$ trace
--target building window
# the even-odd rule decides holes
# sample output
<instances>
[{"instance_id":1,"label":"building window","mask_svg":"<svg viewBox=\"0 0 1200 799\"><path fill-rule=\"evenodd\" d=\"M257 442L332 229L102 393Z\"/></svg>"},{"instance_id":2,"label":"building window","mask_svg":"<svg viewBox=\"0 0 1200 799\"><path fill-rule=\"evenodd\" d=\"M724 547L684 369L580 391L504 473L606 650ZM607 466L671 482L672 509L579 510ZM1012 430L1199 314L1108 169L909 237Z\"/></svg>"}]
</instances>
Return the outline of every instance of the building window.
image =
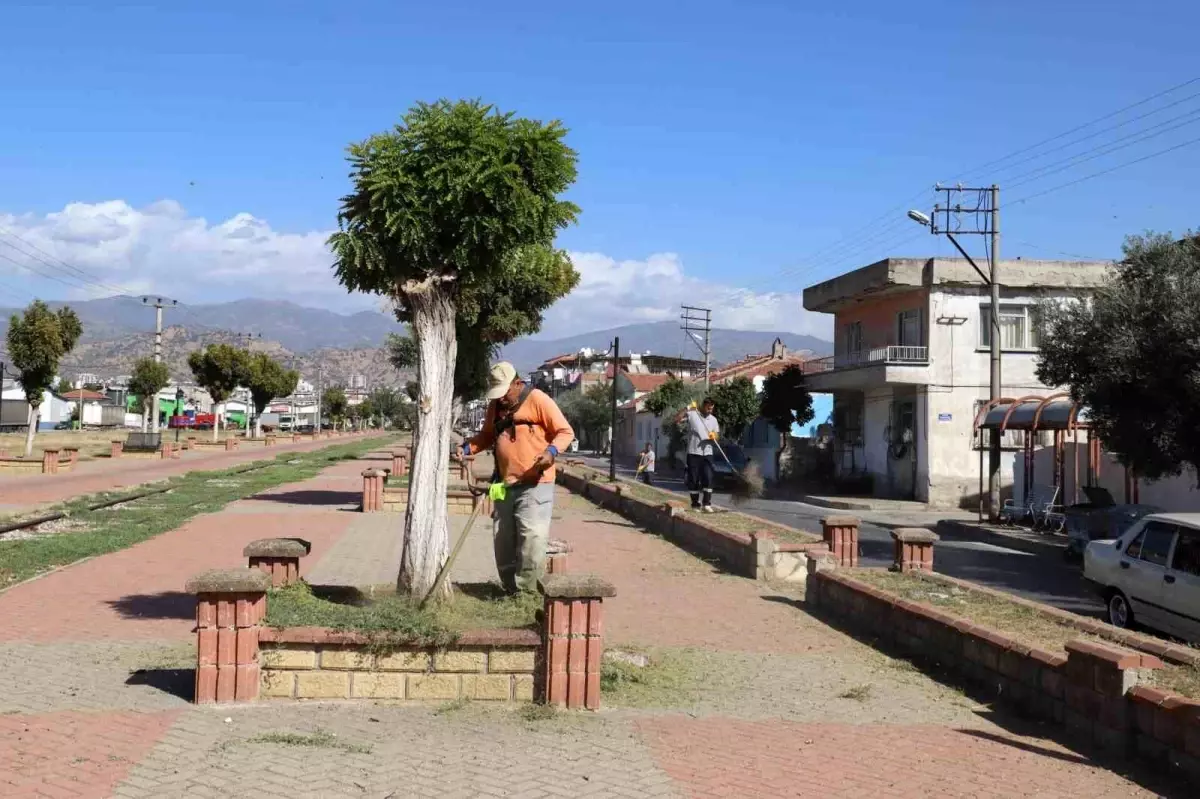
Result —
<instances>
[{"instance_id":1,"label":"building window","mask_svg":"<svg viewBox=\"0 0 1200 799\"><path fill-rule=\"evenodd\" d=\"M919 347L923 345L923 340L921 324L921 309L913 309L901 312L897 316L898 327L897 342L899 346Z\"/></svg>"},{"instance_id":2,"label":"building window","mask_svg":"<svg viewBox=\"0 0 1200 799\"><path fill-rule=\"evenodd\" d=\"M1036 307L1021 305L1007 305L1001 304L999 308L1000 345L1003 350L1028 350L1037 349L1039 345ZM980 321L980 347L990 348L993 329L990 306L985 305L981 307Z\"/></svg>"},{"instance_id":3,"label":"building window","mask_svg":"<svg viewBox=\"0 0 1200 799\"><path fill-rule=\"evenodd\" d=\"M863 330L861 322L853 322L846 325L844 338L845 342L844 352L847 354L855 354L861 352L863 348Z\"/></svg>"}]
</instances>

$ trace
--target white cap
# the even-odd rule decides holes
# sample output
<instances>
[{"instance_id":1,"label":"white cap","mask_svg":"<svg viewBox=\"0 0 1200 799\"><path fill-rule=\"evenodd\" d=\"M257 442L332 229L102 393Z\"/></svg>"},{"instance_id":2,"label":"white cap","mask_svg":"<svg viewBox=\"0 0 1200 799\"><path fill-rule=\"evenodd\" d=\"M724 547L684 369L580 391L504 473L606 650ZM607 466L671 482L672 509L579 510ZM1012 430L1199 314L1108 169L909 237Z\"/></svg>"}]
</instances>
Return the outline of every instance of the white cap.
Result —
<instances>
[{"instance_id":1,"label":"white cap","mask_svg":"<svg viewBox=\"0 0 1200 799\"><path fill-rule=\"evenodd\" d=\"M508 362L499 362L490 369L486 399L495 400L505 395L513 382L518 376L514 366Z\"/></svg>"}]
</instances>

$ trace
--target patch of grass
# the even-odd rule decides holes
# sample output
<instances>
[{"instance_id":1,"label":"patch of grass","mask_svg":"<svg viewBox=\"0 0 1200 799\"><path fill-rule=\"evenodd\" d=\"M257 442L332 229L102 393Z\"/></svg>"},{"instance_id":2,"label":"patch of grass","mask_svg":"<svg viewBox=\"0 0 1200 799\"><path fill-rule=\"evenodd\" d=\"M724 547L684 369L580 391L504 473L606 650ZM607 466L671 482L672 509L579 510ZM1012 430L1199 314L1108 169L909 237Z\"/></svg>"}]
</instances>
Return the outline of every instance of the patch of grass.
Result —
<instances>
[{"instance_id":1,"label":"patch of grass","mask_svg":"<svg viewBox=\"0 0 1200 799\"><path fill-rule=\"evenodd\" d=\"M871 695L873 688L872 684L867 683L854 686L839 694L839 698L844 699L862 702L867 701Z\"/></svg>"},{"instance_id":2,"label":"patch of grass","mask_svg":"<svg viewBox=\"0 0 1200 799\"><path fill-rule=\"evenodd\" d=\"M520 707L518 714L524 721L532 723L551 721L557 718L559 714L556 706L550 704L536 703L526 703Z\"/></svg>"},{"instance_id":3,"label":"patch of grass","mask_svg":"<svg viewBox=\"0 0 1200 799\"><path fill-rule=\"evenodd\" d=\"M325 458L331 453L358 456L381 446L378 439L356 441L326 449L297 455L289 454L270 461L218 471L194 472L172 478L164 483L172 488L171 492L154 495L152 503L131 502L118 510L89 511L85 508L104 499L135 495L147 489L144 485L125 493L78 497L53 509L66 512L83 526L67 534L0 542L0 589L50 570L87 558L119 550L176 528L197 515L218 511L230 503L283 484L300 481L314 476L329 465Z\"/></svg>"},{"instance_id":4,"label":"patch of grass","mask_svg":"<svg viewBox=\"0 0 1200 799\"><path fill-rule=\"evenodd\" d=\"M449 715L457 713L467 708L470 700L465 697L459 697L459 698L445 702L434 710L433 714L437 716Z\"/></svg>"},{"instance_id":5,"label":"patch of grass","mask_svg":"<svg viewBox=\"0 0 1200 799\"><path fill-rule=\"evenodd\" d=\"M635 707L677 707L688 702L695 696L698 687L699 670L691 655L685 651L673 650L660 652L649 656L649 663L644 666L607 658L602 661L600 683L605 702L618 706Z\"/></svg>"},{"instance_id":6,"label":"patch of grass","mask_svg":"<svg viewBox=\"0 0 1200 799\"><path fill-rule=\"evenodd\" d=\"M338 740L336 734L318 728L314 733L306 734L287 732L273 732L263 733L247 739L247 743L273 744L285 746L323 748L343 751L348 753L369 754L372 750L371 745L345 743Z\"/></svg>"},{"instance_id":7,"label":"patch of grass","mask_svg":"<svg viewBox=\"0 0 1200 799\"><path fill-rule=\"evenodd\" d=\"M449 646L466 630L490 629L533 628L536 613L541 607L540 598L529 593L509 597L497 592L493 597L481 591L479 596L456 591L452 599L420 608L416 600L402 596L388 596L359 604L337 602L315 596L304 582L270 592L266 624L275 627L314 626L364 634L370 641L369 649L376 654L383 654L401 645Z\"/></svg>"},{"instance_id":8,"label":"patch of grass","mask_svg":"<svg viewBox=\"0 0 1200 799\"><path fill-rule=\"evenodd\" d=\"M972 622L1008 635L1026 644L1057 654L1064 654L1066 641L1074 640L1107 641L1103 637L1083 631L1026 606L914 573L901 573L872 569L853 571L854 579L867 583L895 596L933 606ZM1164 668L1143 672L1147 682L1188 697L1200 698L1200 667L1168 663Z\"/></svg>"}]
</instances>

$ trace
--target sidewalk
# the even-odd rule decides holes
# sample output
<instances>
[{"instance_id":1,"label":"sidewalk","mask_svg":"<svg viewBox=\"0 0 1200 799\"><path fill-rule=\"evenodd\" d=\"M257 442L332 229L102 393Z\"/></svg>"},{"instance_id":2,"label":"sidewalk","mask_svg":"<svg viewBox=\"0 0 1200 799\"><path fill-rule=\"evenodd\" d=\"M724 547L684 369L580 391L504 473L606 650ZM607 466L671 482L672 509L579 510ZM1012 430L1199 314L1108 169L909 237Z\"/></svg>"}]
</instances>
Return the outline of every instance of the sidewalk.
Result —
<instances>
[{"instance_id":1,"label":"sidewalk","mask_svg":"<svg viewBox=\"0 0 1200 799\"><path fill-rule=\"evenodd\" d=\"M244 541L267 535L300 535L314 542L308 576L387 575L394 580L394 538L401 533L401 516L347 512L363 463L347 460L302 483L283 486L119 553L114 553L0 594L0 795L7 797L349 797L602 796L743 797L848 796L1076 797L1153 796L1145 777L1140 783L1105 769L822 624L804 612L802 600L761 584L730 576L572 495L559 492L552 536L571 542L570 570L600 572L619 588L606 613L606 645L647 647L661 661L687 664L679 685L648 695L608 695L604 712L531 721L508 708L330 703L197 707L189 705L193 603L180 593L185 578L204 568L237 564ZM453 575L472 582L492 574L490 524L477 523Z\"/></svg>"},{"instance_id":2,"label":"sidewalk","mask_svg":"<svg viewBox=\"0 0 1200 799\"><path fill-rule=\"evenodd\" d=\"M351 439L343 438L278 444L269 448L259 444L241 446L234 452L204 450L182 452L179 459L115 459L101 458L79 462L71 471L54 475L8 476L0 478L0 515L30 511L40 505L54 504L79 496L117 489L134 487L192 471L219 470L262 459L270 459L281 453L310 451Z\"/></svg>"}]
</instances>

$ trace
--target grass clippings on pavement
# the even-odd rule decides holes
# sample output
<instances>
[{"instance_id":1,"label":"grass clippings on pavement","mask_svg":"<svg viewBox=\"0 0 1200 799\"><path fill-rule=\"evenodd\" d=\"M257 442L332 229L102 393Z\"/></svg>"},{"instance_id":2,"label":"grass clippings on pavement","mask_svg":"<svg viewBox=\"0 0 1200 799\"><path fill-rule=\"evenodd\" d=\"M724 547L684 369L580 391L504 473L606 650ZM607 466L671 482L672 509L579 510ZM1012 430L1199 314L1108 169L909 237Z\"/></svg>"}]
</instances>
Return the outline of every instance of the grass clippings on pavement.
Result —
<instances>
[{"instance_id":1,"label":"grass clippings on pavement","mask_svg":"<svg viewBox=\"0 0 1200 799\"><path fill-rule=\"evenodd\" d=\"M40 513L63 511L71 521L69 528L53 535L35 536L18 540L0 540L0 590L37 575L84 559L120 550L179 527L195 516L218 511L233 502L281 485L311 478L346 454L360 455L379 447L379 440L360 440L308 453L281 455L273 460L216 471L192 472L171 478L161 485L170 485L171 491L147 497L148 502L131 501L117 510L88 511L87 507L106 499L136 495L147 490L145 485L125 492L79 497Z\"/></svg>"},{"instance_id":2,"label":"grass clippings on pavement","mask_svg":"<svg viewBox=\"0 0 1200 799\"><path fill-rule=\"evenodd\" d=\"M249 744L270 744L294 747L304 747L333 749L355 754L370 754L372 750L371 745L348 743L338 740L336 733L332 733L319 728L315 732L308 734L289 732L269 732L260 734L246 740Z\"/></svg>"},{"instance_id":3,"label":"grass clippings on pavement","mask_svg":"<svg viewBox=\"0 0 1200 799\"><path fill-rule=\"evenodd\" d=\"M1121 645L1071 626L1023 604L1005 601L992 594L976 591L913 573L900 573L876 569L863 569L852 572L853 578L904 599L929 605L982 626L1007 635L1025 644L1056 654L1065 654L1065 644L1071 640L1088 640L1117 646ZM1146 681L1163 689L1191 697L1200 698L1200 667L1168 663L1163 668L1143 672Z\"/></svg>"}]
</instances>

